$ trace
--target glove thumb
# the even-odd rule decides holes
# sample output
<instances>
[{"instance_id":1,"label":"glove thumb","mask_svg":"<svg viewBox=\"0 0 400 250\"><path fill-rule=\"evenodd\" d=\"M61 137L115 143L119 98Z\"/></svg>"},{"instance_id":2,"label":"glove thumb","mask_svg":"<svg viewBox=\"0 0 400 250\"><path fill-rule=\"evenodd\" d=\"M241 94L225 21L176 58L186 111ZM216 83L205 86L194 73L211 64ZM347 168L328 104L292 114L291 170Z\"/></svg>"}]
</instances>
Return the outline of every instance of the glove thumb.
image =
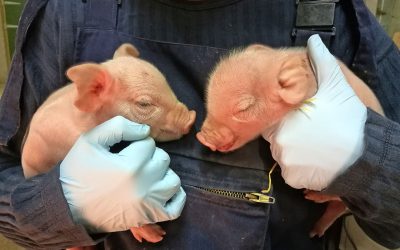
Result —
<instances>
[{"instance_id":1,"label":"glove thumb","mask_svg":"<svg viewBox=\"0 0 400 250\"><path fill-rule=\"evenodd\" d=\"M149 136L150 130L149 126L143 124L139 124L131 121L121 116L117 116L101 124L86 134L88 141L95 144L98 144L107 148L113 145L122 141L132 141L141 140Z\"/></svg>"},{"instance_id":2,"label":"glove thumb","mask_svg":"<svg viewBox=\"0 0 400 250\"><path fill-rule=\"evenodd\" d=\"M319 35L313 35L308 39L307 46L308 53L310 57L311 64L317 78L317 82L320 83L324 82L331 77L333 72L339 67L338 63L336 59L329 51L325 45L322 41Z\"/></svg>"}]
</instances>

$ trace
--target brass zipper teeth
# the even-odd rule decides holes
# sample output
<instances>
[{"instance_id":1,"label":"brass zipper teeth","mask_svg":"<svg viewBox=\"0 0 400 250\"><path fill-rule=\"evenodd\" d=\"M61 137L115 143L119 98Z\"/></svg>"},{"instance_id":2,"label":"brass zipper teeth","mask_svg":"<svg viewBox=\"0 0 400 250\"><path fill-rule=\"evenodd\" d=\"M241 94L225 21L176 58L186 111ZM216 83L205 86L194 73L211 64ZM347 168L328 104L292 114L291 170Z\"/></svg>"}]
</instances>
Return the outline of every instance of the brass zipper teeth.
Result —
<instances>
[{"instance_id":1,"label":"brass zipper teeth","mask_svg":"<svg viewBox=\"0 0 400 250\"><path fill-rule=\"evenodd\" d=\"M199 187L196 187L202 190L227 197L241 199L247 200L246 195L246 193L242 192L229 191L225 190L215 189Z\"/></svg>"},{"instance_id":2,"label":"brass zipper teeth","mask_svg":"<svg viewBox=\"0 0 400 250\"><path fill-rule=\"evenodd\" d=\"M244 200L259 203L264 203L271 204L275 203L275 198L271 196L267 195L271 192L272 184L271 175L273 171L277 165L277 163L275 163L270 170L268 174L268 188L266 189L261 190L261 192L245 192L229 191L225 190L208 188L200 187L196 187L196 188L222 196L233 198Z\"/></svg>"},{"instance_id":3,"label":"brass zipper teeth","mask_svg":"<svg viewBox=\"0 0 400 250\"><path fill-rule=\"evenodd\" d=\"M271 204L275 203L275 198L266 194L267 193L261 192L262 193L254 192L244 192L230 191L218 189L206 188L200 187L196 187L196 188L209 192L226 197L239 199L258 203L264 203Z\"/></svg>"}]
</instances>

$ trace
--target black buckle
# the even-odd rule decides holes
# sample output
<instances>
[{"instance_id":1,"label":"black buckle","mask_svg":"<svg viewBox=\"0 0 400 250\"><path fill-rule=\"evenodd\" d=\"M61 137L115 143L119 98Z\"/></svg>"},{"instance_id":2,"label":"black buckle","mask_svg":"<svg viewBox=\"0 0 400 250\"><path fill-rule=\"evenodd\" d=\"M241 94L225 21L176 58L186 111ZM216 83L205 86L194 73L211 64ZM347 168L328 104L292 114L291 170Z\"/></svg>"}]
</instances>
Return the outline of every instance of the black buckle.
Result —
<instances>
[{"instance_id":1,"label":"black buckle","mask_svg":"<svg viewBox=\"0 0 400 250\"><path fill-rule=\"evenodd\" d=\"M330 34L331 36L335 36L336 28L335 30L334 24L335 4L340 0L296 0L297 10L296 22L295 27L292 32L292 36L296 36L298 29L313 31L319 31Z\"/></svg>"}]
</instances>

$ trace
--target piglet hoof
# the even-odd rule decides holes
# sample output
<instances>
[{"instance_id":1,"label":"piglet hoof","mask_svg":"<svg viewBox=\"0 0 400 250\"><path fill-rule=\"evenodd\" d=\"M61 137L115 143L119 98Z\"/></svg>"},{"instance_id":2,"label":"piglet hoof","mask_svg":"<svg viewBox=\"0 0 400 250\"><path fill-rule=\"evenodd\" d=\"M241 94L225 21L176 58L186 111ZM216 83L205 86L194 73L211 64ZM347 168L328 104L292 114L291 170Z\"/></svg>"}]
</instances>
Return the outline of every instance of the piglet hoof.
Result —
<instances>
[{"instance_id":1,"label":"piglet hoof","mask_svg":"<svg viewBox=\"0 0 400 250\"><path fill-rule=\"evenodd\" d=\"M338 201L334 200L329 202L324 213L321 218L317 221L310 233L309 235L311 238L316 236L321 237L323 236L326 231L336 220L337 219L345 213L347 209L345 205L342 201Z\"/></svg>"},{"instance_id":2,"label":"piglet hoof","mask_svg":"<svg viewBox=\"0 0 400 250\"><path fill-rule=\"evenodd\" d=\"M304 192L305 199L312 201L313 201L316 203L324 203L326 202L335 200L336 201L340 201L340 197L331 195L322 194L322 193L318 191L308 190L304 190L303 194Z\"/></svg>"},{"instance_id":3,"label":"piglet hoof","mask_svg":"<svg viewBox=\"0 0 400 250\"><path fill-rule=\"evenodd\" d=\"M130 229L135 239L142 243L143 239L149 242L154 243L160 242L163 238L166 233L159 225L155 224L149 224L139 227L134 227Z\"/></svg>"}]
</instances>

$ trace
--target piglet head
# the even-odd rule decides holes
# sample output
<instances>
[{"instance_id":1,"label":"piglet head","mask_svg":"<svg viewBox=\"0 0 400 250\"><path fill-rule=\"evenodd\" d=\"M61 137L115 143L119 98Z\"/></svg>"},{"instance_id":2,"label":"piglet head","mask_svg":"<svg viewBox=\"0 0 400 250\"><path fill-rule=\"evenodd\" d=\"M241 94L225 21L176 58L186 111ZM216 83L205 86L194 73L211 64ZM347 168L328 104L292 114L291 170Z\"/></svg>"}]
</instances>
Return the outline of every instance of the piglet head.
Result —
<instances>
[{"instance_id":1,"label":"piglet head","mask_svg":"<svg viewBox=\"0 0 400 250\"><path fill-rule=\"evenodd\" d=\"M234 53L220 62L210 76L207 87L206 100L207 115L204 121L200 131L197 135L197 139L204 145L215 151L226 152L234 150L238 148L258 136L264 126L264 120L262 115L267 113L266 101L263 97L262 93L265 86L261 85L260 73L257 67L254 67L250 60L246 58L238 60L236 59L238 51Z\"/></svg>"},{"instance_id":2,"label":"piglet head","mask_svg":"<svg viewBox=\"0 0 400 250\"><path fill-rule=\"evenodd\" d=\"M214 151L217 150L223 152L232 151L242 146L279 122L285 114L296 108L310 95L309 86L316 86L315 78L309 79L309 74L313 75L311 69L304 66L304 51L293 51L286 53L261 45L253 45L243 50L235 51L220 62L210 76L207 88L206 100L207 116L197 137L200 142Z\"/></svg>"},{"instance_id":3,"label":"piglet head","mask_svg":"<svg viewBox=\"0 0 400 250\"><path fill-rule=\"evenodd\" d=\"M235 150L256 137L261 133L264 127L264 119L257 119L257 114L264 112L265 108L263 102L248 95L243 96L240 94L234 97L232 92L231 95L232 99L222 100L210 98L209 97L207 107L209 111L199 133L197 133L197 139L204 145L214 151L226 152Z\"/></svg>"},{"instance_id":4,"label":"piglet head","mask_svg":"<svg viewBox=\"0 0 400 250\"><path fill-rule=\"evenodd\" d=\"M177 99L162 73L154 66L148 62L138 58L139 54L136 48L129 44L123 44L115 52L113 59L101 64L89 63L78 65L71 68L67 71L67 75L76 84L76 93L75 106L82 111L92 114L97 117L99 121L103 121L117 115L121 115L128 119L140 123L148 124L151 128L151 135L155 140L162 141L174 140L179 138L188 133L195 120L195 111L189 111L187 107Z\"/></svg>"}]
</instances>

